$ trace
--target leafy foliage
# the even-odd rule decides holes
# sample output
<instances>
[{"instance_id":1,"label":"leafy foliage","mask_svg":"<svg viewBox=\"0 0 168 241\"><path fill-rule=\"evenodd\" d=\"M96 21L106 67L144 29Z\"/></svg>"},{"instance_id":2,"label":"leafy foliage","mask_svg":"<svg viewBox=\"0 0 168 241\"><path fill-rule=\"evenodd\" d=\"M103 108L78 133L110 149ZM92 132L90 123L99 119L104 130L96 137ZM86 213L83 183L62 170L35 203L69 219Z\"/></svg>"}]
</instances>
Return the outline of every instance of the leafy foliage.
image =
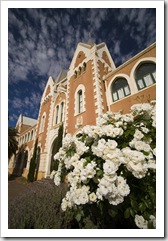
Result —
<instances>
[{"instance_id":1,"label":"leafy foliage","mask_svg":"<svg viewBox=\"0 0 168 241\"><path fill-rule=\"evenodd\" d=\"M37 152L38 138L35 143L34 149L33 151L33 155L30 161L30 164L28 176L28 181L33 182L35 179L35 172L36 166Z\"/></svg>"},{"instance_id":2,"label":"leafy foliage","mask_svg":"<svg viewBox=\"0 0 168 241\"><path fill-rule=\"evenodd\" d=\"M18 149L18 141L15 139L19 136L19 132L17 131L18 130L12 127L8 127L8 159L10 159L14 153L15 156L15 154Z\"/></svg>"}]
</instances>

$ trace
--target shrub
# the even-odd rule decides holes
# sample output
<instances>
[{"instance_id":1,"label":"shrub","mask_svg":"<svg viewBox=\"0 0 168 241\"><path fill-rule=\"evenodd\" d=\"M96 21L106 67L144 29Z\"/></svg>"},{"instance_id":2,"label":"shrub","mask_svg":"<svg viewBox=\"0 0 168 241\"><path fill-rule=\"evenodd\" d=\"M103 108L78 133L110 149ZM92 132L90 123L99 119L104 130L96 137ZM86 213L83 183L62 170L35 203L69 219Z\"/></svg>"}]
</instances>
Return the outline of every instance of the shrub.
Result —
<instances>
[{"instance_id":1,"label":"shrub","mask_svg":"<svg viewBox=\"0 0 168 241\"><path fill-rule=\"evenodd\" d=\"M156 136L155 101L150 104L138 104L131 107L131 113L124 115L120 113L107 113L98 118L97 122L97 126L86 126L75 136L67 134L63 141L63 145L55 156L55 159L59 161L58 171L53 171L51 175L54 179L54 182L58 187L67 175L69 187L65 197L62 201L61 207L63 211L71 212L78 222L81 229L89 226L100 228L155 228L156 204L156 156L155 158Z\"/></svg>"},{"instance_id":2,"label":"shrub","mask_svg":"<svg viewBox=\"0 0 168 241\"><path fill-rule=\"evenodd\" d=\"M9 202L8 217L8 225L9 229L57 229L61 228L62 224L66 228L72 220L64 220L64 216L65 216L63 212L60 208L61 200L64 196L67 188L65 184L63 184L59 187L56 187L51 180L44 180L39 182L38 181L30 184L28 190L20 196L19 196L13 201Z\"/></svg>"}]
</instances>

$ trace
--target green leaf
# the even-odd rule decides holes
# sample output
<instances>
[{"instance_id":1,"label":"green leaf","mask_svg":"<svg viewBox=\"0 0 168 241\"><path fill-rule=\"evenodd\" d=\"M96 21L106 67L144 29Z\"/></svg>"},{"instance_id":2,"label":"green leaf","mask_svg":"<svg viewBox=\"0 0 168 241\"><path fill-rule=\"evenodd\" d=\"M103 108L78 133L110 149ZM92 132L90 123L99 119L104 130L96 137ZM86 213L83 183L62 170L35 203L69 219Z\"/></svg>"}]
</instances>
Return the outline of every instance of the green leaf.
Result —
<instances>
[{"instance_id":1,"label":"green leaf","mask_svg":"<svg viewBox=\"0 0 168 241\"><path fill-rule=\"evenodd\" d=\"M135 217L135 213L133 209L130 209L130 213L133 218Z\"/></svg>"},{"instance_id":2,"label":"green leaf","mask_svg":"<svg viewBox=\"0 0 168 241\"><path fill-rule=\"evenodd\" d=\"M132 209L138 210L138 208L137 201L132 199L131 202L131 206L134 208Z\"/></svg>"},{"instance_id":3,"label":"green leaf","mask_svg":"<svg viewBox=\"0 0 168 241\"><path fill-rule=\"evenodd\" d=\"M143 214L144 218L147 220L149 220L150 214L149 213L145 211Z\"/></svg>"},{"instance_id":4,"label":"green leaf","mask_svg":"<svg viewBox=\"0 0 168 241\"><path fill-rule=\"evenodd\" d=\"M150 208L150 204L148 200L143 200L144 203L147 208Z\"/></svg>"},{"instance_id":5,"label":"green leaf","mask_svg":"<svg viewBox=\"0 0 168 241\"><path fill-rule=\"evenodd\" d=\"M103 175L103 171L101 170L99 170L95 173L100 177L104 176Z\"/></svg>"},{"instance_id":6,"label":"green leaf","mask_svg":"<svg viewBox=\"0 0 168 241\"><path fill-rule=\"evenodd\" d=\"M75 219L79 222L81 219L81 214L79 212L75 217Z\"/></svg>"},{"instance_id":7,"label":"green leaf","mask_svg":"<svg viewBox=\"0 0 168 241\"><path fill-rule=\"evenodd\" d=\"M144 203L140 203L139 206L140 211L143 212L146 210L146 207Z\"/></svg>"},{"instance_id":8,"label":"green leaf","mask_svg":"<svg viewBox=\"0 0 168 241\"><path fill-rule=\"evenodd\" d=\"M127 208L124 213L124 216L126 219L130 217L130 208Z\"/></svg>"},{"instance_id":9,"label":"green leaf","mask_svg":"<svg viewBox=\"0 0 168 241\"><path fill-rule=\"evenodd\" d=\"M112 218L114 218L118 213L118 211L116 210L109 210L109 213Z\"/></svg>"}]
</instances>

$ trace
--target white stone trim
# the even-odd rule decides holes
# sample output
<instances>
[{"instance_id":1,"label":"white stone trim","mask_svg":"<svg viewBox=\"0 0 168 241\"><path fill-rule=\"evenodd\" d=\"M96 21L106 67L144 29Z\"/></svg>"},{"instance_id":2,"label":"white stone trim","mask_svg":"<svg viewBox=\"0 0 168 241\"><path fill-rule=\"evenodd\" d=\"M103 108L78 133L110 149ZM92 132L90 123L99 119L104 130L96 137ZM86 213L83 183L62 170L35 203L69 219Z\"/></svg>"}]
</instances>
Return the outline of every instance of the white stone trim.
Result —
<instances>
[{"instance_id":1,"label":"white stone trim","mask_svg":"<svg viewBox=\"0 0 168 241\"><path fill-rule=\"evenodd\" d=\"M46 122L46 112L43 112L42 116L41 117L40 123L39 134L43 132L44 132L44 130ZM43 119L43 117L44 117L44 118Z\"/></svg>"},{"instance_id":2,"label":"white stone trim","mask_svg":"<svg viewBox=\"0 0 168 241\"><path fill-rule=\"evenodd\" d=\"M48 147L47 145L48 152L46 158L46 162L45 173L45 177L47 177L50 173L51 157L52 153L53 143L56 138L58 135L58 131L59 127L55 129L53 129L51 130L48 135L49 136L48 141Z\"/></svg>"},{"instance_id":3,"label":"white stone trim","mask_svg":"<svg viewBox=\"0 0 168 241\"><path fill-rule=\"evenodd\" d=\"M54 111L53 120L53 126L58 125L63 122L64 122L65 118L65 112L66 104L65 100L61 100L59 103L54 106L54 110L52 111ZM61 119L61 104L64 103L63 108L63 113L62 122ZM56 117L57 109L57 105L59 109L58 110L58 120L56 124Z\"/></svg>"},{"instance_id":4,"label":"white stone trim","mask_svg":"<svg viewBox=\"0 0 168 241\"><path fill-rule=\"evenodd\" d=\"M97 46L97 51L99 55L100 59L101 57L101 62L105 63L105 67L111 68L110 69L112 72L115 68L116 70L116 67L111 55L110 54L108 49L105 43L104 42L104 46L101 47L102 44L100 44L100 49L98 44ZM104 60L103 58L102 60L102 55L104 51L105 51L111 64L111 66L108 65Z\"/></svg>"},{"instance_id":5,"label":"white stone trim","mask_svg":"<svg viewBox=\"0 0 168 241\"><path fill-rule=\"evenodd\" d=\"M95 106L96 108L96 113L99 115L103 114L102 113L103 100L101 90L101 85L99 77L100 77L98 70L98 63L97 65L98 57L94 55L96 54L94 53L93 52L92 59L93 57L93 61L92 65L93 63L92 69L93 67L93 78L94 82L93 84L94 90L93 88L94 94L95 92L94 98L96 98Z\"/></svg>"}]
</instances>

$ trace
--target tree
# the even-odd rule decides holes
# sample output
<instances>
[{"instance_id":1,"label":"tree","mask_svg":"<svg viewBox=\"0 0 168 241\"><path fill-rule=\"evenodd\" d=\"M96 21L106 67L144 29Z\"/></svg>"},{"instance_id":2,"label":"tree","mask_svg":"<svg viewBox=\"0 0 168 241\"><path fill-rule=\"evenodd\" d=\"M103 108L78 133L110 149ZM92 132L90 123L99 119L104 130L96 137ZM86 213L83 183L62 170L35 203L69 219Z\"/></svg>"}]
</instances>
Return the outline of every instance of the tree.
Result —
<instances>
[{"instance_id":1,"label":"tree","mask_svg":"<svg viewBox=\"0 0 168 241\"><path fill-rule=\"evenodd\" d=\"M63 132L63 124L62 124L59 126L58 135L55 141L54 146L54 154L53 152L54 156L59 150L62 146ZM58 161L53 159L51 163L50 171L52 172L53 170L57 170L58 168L59 163Z\"/></svg>"},{"instance_id":2,"label":"tree","mask_svg":"<svg viewBox=\"0 0 168 241\"><path fill-rule=\"evenodd\" d=\"M36 179L34 178L36 166L37 152L38 139L37 138L35 144L34 148L33 155L31 159L30 164L28 176L28 181L32 182Z\"/></svg>"},{"instance_id":3,"label":"tree","mask_svg":"<svg viewBox=\"0 0 168 241\"><path fill-rule=\"evenodd\" d=\"M8 127L8 160L12 157L13 153L15 156L17 149L18 151L18 141L15 139L19 136L19 132L17 131L18 130L12 127Z\"/></svg>"}]
</instances>

